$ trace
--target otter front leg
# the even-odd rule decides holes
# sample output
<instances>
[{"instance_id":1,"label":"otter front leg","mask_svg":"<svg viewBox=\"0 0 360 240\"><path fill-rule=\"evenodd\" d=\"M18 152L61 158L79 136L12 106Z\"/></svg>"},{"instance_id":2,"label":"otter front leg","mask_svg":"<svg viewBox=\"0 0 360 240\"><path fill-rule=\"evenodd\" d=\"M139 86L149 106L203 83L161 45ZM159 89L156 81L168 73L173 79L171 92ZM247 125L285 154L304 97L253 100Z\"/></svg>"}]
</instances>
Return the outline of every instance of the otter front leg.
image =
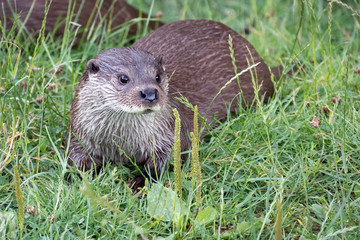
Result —
<instances>
[{"instance_id":1,"label":"otter front leg","mask_svg":"<svg viewBox=\"0 0 360 240\"><path fill-rule=\"evenodd\" d=\"M168 153L161 153L155 154L155 156L148 159L145 164L144 167L145 168L142 175L139 175L133 178L130 184L131 188L133 189L134 193L138 193L139 189L144 187L146 178L147 178L151 180L155 180L160 179L164 172L165 172L167 163L170 159L170 152Z\"/></svg>"},{"instance_id":2,"label":"otter front leg","mask_svg":"<svg viewBox=\"0 0 360 240\"><path fill-rule=\"evenodd\" d=\"M101 167L102 163L102 158L100 157L95 156L92 154L88 153L84 146L73 136L71 136L71 137L68 150L67 161L70 166L76 166L76 168L80 170L87 171L95 167L98 169Z\"/></svg>"}]
</instances>

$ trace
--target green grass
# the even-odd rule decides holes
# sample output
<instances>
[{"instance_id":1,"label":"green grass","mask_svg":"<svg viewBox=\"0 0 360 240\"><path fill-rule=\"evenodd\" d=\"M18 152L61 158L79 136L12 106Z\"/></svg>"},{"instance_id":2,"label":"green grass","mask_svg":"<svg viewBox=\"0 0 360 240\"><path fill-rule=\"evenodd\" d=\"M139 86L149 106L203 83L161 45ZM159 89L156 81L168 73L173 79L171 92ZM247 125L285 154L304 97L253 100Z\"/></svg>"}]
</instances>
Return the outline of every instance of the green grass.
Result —
<instances>
[{"instance_id":1,"label":"green grass","mask_svg":"<svg viewBox=\"0 0 360 240\"><path fill-rule=\"evenodd\" d=\"M98 177L93 178L91 172L86 173L89 185L77 179L69 186L63 177L68 169L64 156L64 144L72 97L86 62L104 48L128 46L132 39L124 36L124 28L112 34L98 28L87 40L72 46L74 31L57 40L50 36L38 39L22 31L16 35L13 31L2 36L0 46L0 235L2 239L98 239L158 239L162 238L193 239L275 239L275 229L281 229L283 239L360 239L360 113L360 74L354 74L354 68L360 65L360 4L358 0L344 2L359 12L355 12L336 1L330 5L328 1L282 1L278 0L248 1L231 0L195 1L158 1L154 3L153 12L162 11L166 22L187 18L206 18L221 21L239 32L250 26L251 34L246 36L270 66L280 64L288 66L297 59L303 63L305 71L282 80L276 84L276 93L268 104L250 109L240 109L236 116L230 117L199 145L202 179L202 201L196 205L195 191L191 183L190 162L183 164L183 194L182 211L187 210L183 217L169 214L170 219L153 217L149 214L155 192L147 187L148 194L133 195L128 186L130 179L138 174L136 168L120 165L106 165ZM174 185L174 174L168 171L163 180L167 196L171 196ZM148 12L152 1L128 0ZM315 115L321 121L318 129L310 123ZM15 167L20 173L20 188L16 187ZM333 96L341 97L342 103L332 103ZM24 215L19 210L19 197L24 207ZM282 219L276 216L280 212L277 206L282 206ZM61 72L52 71L58 66L63 67ZM324 113L323 106L328 106L330 112ZM281 228L274 223L282 221ZM199 217L195 216L199 206Z\"/></svg>"}]
</instances>

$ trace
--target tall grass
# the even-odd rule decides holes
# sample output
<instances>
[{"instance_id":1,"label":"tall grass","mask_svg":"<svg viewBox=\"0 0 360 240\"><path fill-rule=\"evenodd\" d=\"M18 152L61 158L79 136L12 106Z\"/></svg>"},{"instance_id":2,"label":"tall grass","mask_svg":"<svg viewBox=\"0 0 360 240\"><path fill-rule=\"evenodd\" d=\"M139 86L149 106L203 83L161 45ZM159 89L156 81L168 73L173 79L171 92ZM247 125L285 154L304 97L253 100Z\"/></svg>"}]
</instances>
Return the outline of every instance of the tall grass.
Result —
<instances>
[{"instance_id":1,"label":"tall grass","mask_svg":"<svg viewBox=\"0 0 360 240\"><path fill-rule=\"evenodd\" d=\"M120 165L106 165L95 178L91 172L84 173L90 184L76 179L69 185L64 178L66 163L64 159L64 145L72 97L86 62L104 48L129 46L131 41L143 35L128 37L126 26L113 33L94 26L92 35L79 42L75 30L69 31L61 38L29 35L25 30L5 32L3 28L0 49L0 232L1 239L40 239L86 239L90 238L117 239L157 239L169 237L189 239L280 239L359 239L360 205L360 157L359 108L360 76L352 70L359 65L360 39L359 1L287 1L273 0L243 1L236 0L222 1L154 1L152 12L163 11L165 23L184 18L205 18L221 21L241 33L248 27L251 34L245 35L271 67L280 64L288 68L297 60L303 62L303 70L276 83L276 92L270 102L258 108L239 108L236 116L230 116L199 144L199 157L201 165L201 202L196 205L191 182L191 168L189 160L182 167L182 186L184 203L188 209L181 228L174 229L172 222L160 217L154 217L148 212L147 190L134 196L127 184L139 173L135 167ZM166 172L163 181L165 188L173 188L174 172ZM142 9L149 11L152 1L128 0L135 5L141 3ZM23 195L21 208L19 194L19 186ZM199 207L199 216L193 213ZM318 123L311 122L315 115Z\"/></svg>"}]
</instances>

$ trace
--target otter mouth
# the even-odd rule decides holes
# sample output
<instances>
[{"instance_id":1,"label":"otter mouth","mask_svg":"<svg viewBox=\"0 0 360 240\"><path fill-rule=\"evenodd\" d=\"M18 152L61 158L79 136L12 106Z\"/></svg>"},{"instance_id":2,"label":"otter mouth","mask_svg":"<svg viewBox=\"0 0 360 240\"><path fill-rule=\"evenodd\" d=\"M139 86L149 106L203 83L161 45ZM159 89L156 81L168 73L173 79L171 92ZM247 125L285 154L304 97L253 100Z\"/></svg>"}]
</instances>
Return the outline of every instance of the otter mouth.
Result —
<instances>
[{"instance_id":1,"label":"otter mouth","mask_svg":"<svg viewBox=\"0 0 360 240\"><path fill-rule=\"evenodd\" d=\"M124 105L120 106L120 108L121 112L131 114L150 114L156 112L161 112L164 106L157 104L158 105L150 106L133 106L129 107Z\"/></svg>"},{"instance_id":2,"label":"otter mouth","mask_svg":"<svg viewBox=\"0 0 360 240\"><path fill-rule=\"evenodd\" d=\"M154 112L154 110L152 109L145 109L143 112L143 114L148 114Z\"/></svg>"}]
</instances>

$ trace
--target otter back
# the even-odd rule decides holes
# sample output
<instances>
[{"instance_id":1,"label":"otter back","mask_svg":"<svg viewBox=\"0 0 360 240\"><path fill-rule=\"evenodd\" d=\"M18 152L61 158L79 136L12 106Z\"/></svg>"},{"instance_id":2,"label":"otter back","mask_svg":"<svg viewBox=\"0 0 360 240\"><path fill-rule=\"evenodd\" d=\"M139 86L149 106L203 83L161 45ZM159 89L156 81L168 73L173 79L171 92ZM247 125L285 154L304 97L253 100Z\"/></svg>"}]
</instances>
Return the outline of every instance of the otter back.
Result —
<instances>
[{"instance_id":1,"label":"otter back","mask_svg":"<svg viewBox=\"0 0 360 240\"><path fill-rule=\"evenodd\" d=\"M273 95L274 89L271 79L271 75L267 66L251 44L245 39L233 30L221 23L207 20L185 20L171 23L163 26L134 43L133 46L149 52L164 59L167 75L172 76L170 80L170 95L181 92L193 105L198 105L200 114L204 115L210 103L219 91L235 74L229 48L229 34L232 38L233 48L236 61L237 71L238 73L245 69L254 63L259 63L252 72L255 81L261 88L259 95L260 99L264 94L266 99ZM230 106L233 113L239 102L235 98L241 92L237 81L235 80L223 90L221 94L216 98L209 111L206 117L211 117L214 113L217 119L224 119L227 113L225 104L234 103ZM252 101L254 93L251 71L249 71L239 77L242 93L245 99L248 103ZM187 114L192 114L186 110Z\"/></svg>"},{"instance_id":2,"label":"otter back","mask_svg":"<svg viewBox=\"0 0 360 240\"><path fill-rule=\"evenodd\" d=\"M104 22L111 23L113 28L118 26L134 18L147 18L147 14L141 14L137 9L130 5L124 0L111 0L107 1L87 0L77 0L75 6L73 21L84 27L88 24L89 20L91 24L94 20L97 25ZM3 24L6 19L6 29L9 30L12 26L12 21L18 13L22 22L26 21L25 25L28 30L36 33L40 31L44 17L46 2L45 0L38 0L34 1L30 0L14 0L10 1L6 0L0 0L0 6L4 6L4 16L1 8L0 11L0 18ZM69 0L53 0L50 6L46 21L45 29L46 33L51 33L56 27L56 35L62 35L64 32L65 19L68 14L69 4ZM156 21L149 21L149 28L154 29L162 24ZM138 30L137 28L138 24L133 24L130 28L130 34L136 34Z\"/></svg>"}]
</instances>

